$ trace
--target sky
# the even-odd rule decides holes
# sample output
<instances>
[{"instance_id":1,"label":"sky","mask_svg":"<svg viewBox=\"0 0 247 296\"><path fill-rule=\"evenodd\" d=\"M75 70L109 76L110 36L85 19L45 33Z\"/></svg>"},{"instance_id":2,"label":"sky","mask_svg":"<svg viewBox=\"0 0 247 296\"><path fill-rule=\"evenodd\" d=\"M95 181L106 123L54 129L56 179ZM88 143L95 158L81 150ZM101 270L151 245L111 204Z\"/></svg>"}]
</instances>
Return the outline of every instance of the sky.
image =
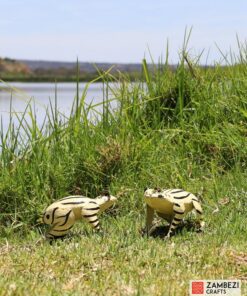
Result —
<instances>
[{"instance_id":1,"label":"sky","mask_svg":"<svg viewBox=\"0 0 247 296\"><path fill-rule=\"evenodd\" d=\"M237 34L240 42L245 42L247 38L247 0L241 0L174 0L168 1L160 0L47 0L0 0L0 57L7 57L15 59L71 61L78 59L83 62L140 63L144 57L150 59L150 54L155 61L166 55L166 45L169 44L169 62L177 63L182 46L186 28L192 30L188 48L192 57L196 57L204 50L203 58L207 63L211 63L222 58L218 46L224 53L237 51Z\"/></svg>"}]
</instances>

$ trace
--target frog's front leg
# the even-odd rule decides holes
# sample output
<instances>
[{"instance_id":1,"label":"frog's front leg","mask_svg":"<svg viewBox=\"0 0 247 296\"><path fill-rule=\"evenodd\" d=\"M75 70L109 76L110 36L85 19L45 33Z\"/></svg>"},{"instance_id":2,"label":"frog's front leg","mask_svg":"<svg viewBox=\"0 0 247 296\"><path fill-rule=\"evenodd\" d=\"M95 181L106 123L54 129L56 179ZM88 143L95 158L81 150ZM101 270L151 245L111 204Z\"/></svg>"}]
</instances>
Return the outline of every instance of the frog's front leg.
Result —
<instances>
[{"instance_id":1,"label":"frog's front leg","mask_svg":"<svg viewBox=\"0 0 247 296\"><path fill-rule=\"evenodd\" d=\"M87 222L91 224L94 229L98 231L101 229L100 226L100 224L98 218L98 213L100 209L99 205L95 202L89 202L83 207L81 213L83 218L86 219Z\"/></svg>"},{"instance_id":2,"label":"frog's front leg","mask_svg":"<svg viewBox=\"0 0 247 296\"><path fill-rule=\"evenodd\" d=\"M174 216L171 222L168 233L166 237L169 238L174 232L177 227L184 217L185 215L185 206L182 204L175 203L173 207Z\"/></svg>"},{"instance_id":3,"label":"frog's front leg","mask_svg":"<svg viewBox=\"0 0 247 296\"><path fill-rule=\"evenodd\" d=\"M146 227L145 231L148 237L151 233L152 227L152 224L154 216L154 211L151 207L147 205L146 208Z\"/></svg>"}]
</instances>

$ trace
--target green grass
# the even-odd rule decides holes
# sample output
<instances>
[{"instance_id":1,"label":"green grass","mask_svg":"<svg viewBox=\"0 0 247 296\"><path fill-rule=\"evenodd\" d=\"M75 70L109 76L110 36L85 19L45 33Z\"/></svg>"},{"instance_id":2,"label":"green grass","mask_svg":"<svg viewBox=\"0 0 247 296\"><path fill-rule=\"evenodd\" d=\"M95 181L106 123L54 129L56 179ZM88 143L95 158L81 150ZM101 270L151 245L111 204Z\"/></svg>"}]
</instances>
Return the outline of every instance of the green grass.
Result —
<instances>
[{"instance_id":1,"label":"green grass","mask_svg":"<svg viewBox=\"0 0 247 296\"><path fill-rule=\"evenodd\" d=\"M242 48L238 57L233 58L228 66L217 65L213 68L202 68L190 58L184 45L179 66L175 72L170 71L167 62L154 65L152 72L143 60L143 79L133 84L127 76L120 73L117 78L108 73L100 73L98 79L104 83L104 100L100 114L95 106L85 104L86 87L83 94L77 94L72 112L69 119L58 113L56 101L51 103L43 127L37 126L35 114L28 104L25 114L19 116L19 125L15 126L11 123L6 134L1 133L0 178L0 295L188 295L189 279L242 279L243 295L247 294L246 236L247 150L246 140L247 132L247 69L246 50ZM82 194L94 197L107 187L120 198L114 208L101 217L105 235L96 235L85 223L77 224L68 238L50 245L44 242L37 242L44 231L44 227L36 224L36 219L48 204L60 197L72 194ZM192 192L201 198L205 214L206 228L205 233L197 233L194 228L193 217L188 217L188 222L171 240L163 240L164 228L157 228L161 236L146 238L139 233L145 222L145 207L143 201L143 190L145 186L156 187L181 187ZM116 111L110 108L111 99L119 105ZM113 98L108 97L111 91Z\"/></svg>"}]
</instances>

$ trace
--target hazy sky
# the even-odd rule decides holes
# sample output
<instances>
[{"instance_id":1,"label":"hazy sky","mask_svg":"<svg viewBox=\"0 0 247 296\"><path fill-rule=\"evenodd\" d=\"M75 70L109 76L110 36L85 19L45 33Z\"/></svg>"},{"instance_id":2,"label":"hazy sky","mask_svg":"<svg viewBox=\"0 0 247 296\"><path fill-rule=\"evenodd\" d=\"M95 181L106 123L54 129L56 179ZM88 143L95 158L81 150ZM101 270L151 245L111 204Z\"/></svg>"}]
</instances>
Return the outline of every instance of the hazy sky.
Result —
<instances>
[{"instance_id":1,"label":"hazy sky","mask_svg":"<svg viewBox=\"0 0 247 296\"><path fill-rule=\"evenodd\" d=\"M165 54L166 40L169 40L170 62L176 62L179 49L182 45L185 28L193 27L192 34L189 45L192 54L197 54L205 48L205 57L209 51L209 60L219 59L219 53L215 43L225 52L231 47L235 51L237 47L236 33L242 41L246 40L247 34L247 0L174 0L170 1L160 0L93 0L89 1L79 0L0 0L0 56L13 58L75 61L78 55L79 61L101 62L141 62L144 55L148 56L148 46L155 61L158 57Z\"/></svg>"}]
</instances>

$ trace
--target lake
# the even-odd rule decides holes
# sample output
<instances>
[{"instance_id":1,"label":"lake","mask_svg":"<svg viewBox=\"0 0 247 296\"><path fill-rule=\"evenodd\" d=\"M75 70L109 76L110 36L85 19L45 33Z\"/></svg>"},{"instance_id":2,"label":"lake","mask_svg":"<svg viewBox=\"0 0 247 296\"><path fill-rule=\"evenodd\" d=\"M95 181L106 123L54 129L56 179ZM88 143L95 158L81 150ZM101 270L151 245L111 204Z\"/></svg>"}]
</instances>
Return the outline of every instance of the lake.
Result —
<instances>
[{"instance_id":1,"label":"lake","mask_svg":"<svg viewBox=\"0 0 247 296\"><path fill-rule=\"evenodd\" d=\"M42 124L44 120L46 112L46 108L49 107L50 103L55 104L55 83L29 83L10 82L8 88L7 84L0 83L0 116L2 119L4 133L6 131L10 121L10 111L11 95L12 97L12 113L16 113L20 116L22 115L29 100L31 99L33 103L33 108L36 112L38 126ZM76 83L57 83L57 105L59 112L67 116L70 115L74 99L76 95ZM103 83L94 83L89 86L86 97L86 103L90 104L91 103L96 104L103 101ZM80 96L87 83L79 83ZM18 119L12 116L14 124L18 124Z\"/></svg>"}]
</instances>

